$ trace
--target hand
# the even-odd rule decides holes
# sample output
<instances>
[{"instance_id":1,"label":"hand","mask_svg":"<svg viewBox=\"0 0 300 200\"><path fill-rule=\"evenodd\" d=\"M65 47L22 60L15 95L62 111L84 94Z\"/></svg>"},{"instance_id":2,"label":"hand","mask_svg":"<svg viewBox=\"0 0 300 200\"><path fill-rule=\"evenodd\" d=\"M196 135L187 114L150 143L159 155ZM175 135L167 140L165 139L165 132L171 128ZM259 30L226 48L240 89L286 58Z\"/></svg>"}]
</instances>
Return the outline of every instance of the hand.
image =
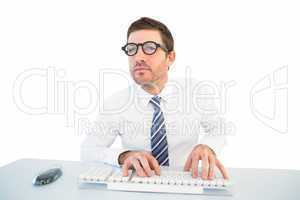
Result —
<instances>
[{"instance_id":1,"label":"hand","mask_svg":"<svg viewBox=\"0 0 300 200\"><path fill-rule=\"evenodd\" d=\"M137 175L143 177L148 177L152 176L152 171L153 169L156 175L160 175L160 167L158 162L151 154L151 153L144 151L128 151L123 153L119 156L119 162L122 166L122 170L123 176L128 176L128 171L132 166L136 171Z\"/></svg>"},{"instance_id":2,"label":"hand","mask_svg":"<svg viewBox=\"0 0 300 200\"><path fill-rule=\"evenodd\" d=\"M220 171L224 179L229 179L229 176L225 168L221 162L217 159L215 153L208 146L203 144L199 144L198 146L197 144L189 155L184 167L185 172L186 171L190 171L188 170L192 169L192 176L193 178L197 178L198 174L198 166L199 160L202 160L202 171L201 178L205 180L210 179L208 180L212 180L215 176L215 165Z\"/></svg>"}]
</instances>

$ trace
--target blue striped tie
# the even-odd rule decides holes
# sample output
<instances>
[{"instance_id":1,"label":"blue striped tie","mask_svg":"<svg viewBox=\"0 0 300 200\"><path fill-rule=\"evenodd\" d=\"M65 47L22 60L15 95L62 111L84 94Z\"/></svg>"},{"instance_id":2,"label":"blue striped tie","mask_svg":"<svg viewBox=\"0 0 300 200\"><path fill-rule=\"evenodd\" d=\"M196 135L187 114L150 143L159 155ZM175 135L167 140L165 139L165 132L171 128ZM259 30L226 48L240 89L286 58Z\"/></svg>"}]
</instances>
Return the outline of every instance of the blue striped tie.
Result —
<instances>
[{"instance_id":1,"label":"blue striped tie","mask_svg":"<svg viewBox=\"0 0 300 200\"><path fill-rule=\"evenodd\" d=\"M151 129L151 148L152 154L156 159L161 166L169 166L168 150L168 146L166 133L166 129L164 117L162 111L160 107L160 103L161 97L155 96L150 100L150 103L154 106L154 111Z\"/></svg>"}]
</instances>

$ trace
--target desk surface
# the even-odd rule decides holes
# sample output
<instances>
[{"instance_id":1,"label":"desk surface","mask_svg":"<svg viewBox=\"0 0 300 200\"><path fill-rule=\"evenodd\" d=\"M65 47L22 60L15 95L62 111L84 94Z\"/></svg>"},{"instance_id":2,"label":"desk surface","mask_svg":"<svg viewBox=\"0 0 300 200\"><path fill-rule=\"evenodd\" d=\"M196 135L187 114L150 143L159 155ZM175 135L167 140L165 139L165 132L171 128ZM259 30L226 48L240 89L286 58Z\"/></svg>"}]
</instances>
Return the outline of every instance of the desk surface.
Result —
<instances>
[{"instance_id":1,"label":"desk surface","mask_svg":"<svg viewBox=\"0 0 300 200\"><path fill-rule=\"evenodd\" d=\"M300 171L296 170L281 170L259 169L242 169L232 168L228 170L231 178L235 184L235 192L233 196L218 196L196 195L172 194L142 193L114 191L104 190L106 189L84 188L79 187L77 179L78 174L82 173L91 166L91 164L71 161L39 160L35 159L22 159L0 168L0 200L6 200L15 199L30 200L41 199L45 200L50 199L80 199L84 200L95 199L120 199L124 200L143 199L186 199L190 200L195 199L207 199L211 200L216 199L241 199L245 200L262 199L273 199L300 199ZM38 187L32 186L32 179L37 173L55 165L61 165L63 169L63 176L55 182L46 186Z\"/></svg>"}]
</instances>

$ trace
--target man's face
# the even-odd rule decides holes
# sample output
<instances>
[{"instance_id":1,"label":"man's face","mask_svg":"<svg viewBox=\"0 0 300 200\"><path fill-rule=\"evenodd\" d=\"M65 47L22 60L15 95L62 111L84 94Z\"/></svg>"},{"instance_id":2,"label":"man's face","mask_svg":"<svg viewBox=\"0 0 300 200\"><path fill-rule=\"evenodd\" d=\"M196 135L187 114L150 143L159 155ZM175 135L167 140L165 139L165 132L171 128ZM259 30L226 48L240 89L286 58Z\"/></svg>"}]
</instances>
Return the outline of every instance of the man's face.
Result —
<instances>
[{"instance_id":1,"label":"man's face","mask_svg":"<svg viewBox=\"0 0 300 200\"><path fill-rule=\"evenodd\" d=\"M140 85L149 84L153 85L162 80L167 79L168 67L172 64L174 59L170 58L170 55L163 50L160 46L155 53L151 55L148 55L143 52L141 46L139 46L138 51L134 56L128 56L130 71L132 77L136 83ZM159 31L155 30L138 30L130 34L128 39L128 43L143 43L147 41L153 41L161 45L164 45L161 38Z\"/></svg>"}]
</instances>

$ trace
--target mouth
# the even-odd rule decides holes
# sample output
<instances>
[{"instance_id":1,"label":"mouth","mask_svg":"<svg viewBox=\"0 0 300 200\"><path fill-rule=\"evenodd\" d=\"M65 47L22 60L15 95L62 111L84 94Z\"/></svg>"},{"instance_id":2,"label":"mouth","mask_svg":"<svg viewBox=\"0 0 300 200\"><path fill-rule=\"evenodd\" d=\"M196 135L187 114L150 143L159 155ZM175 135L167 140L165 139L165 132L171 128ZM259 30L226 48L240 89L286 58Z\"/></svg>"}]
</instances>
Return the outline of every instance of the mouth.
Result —
<instances>
[{"instance_id":1,"label":"mouth","mask_svg":"<svg viewBox=\"0 0 300 200\"><path fill-rule=\"evenodd\" d=\"M141 67L136 67L138 68L134 68L133 71L133 72L137 72L140 71L149 70L150 72L150 69L149 68Z\"/></svg>"}]
</instances>

